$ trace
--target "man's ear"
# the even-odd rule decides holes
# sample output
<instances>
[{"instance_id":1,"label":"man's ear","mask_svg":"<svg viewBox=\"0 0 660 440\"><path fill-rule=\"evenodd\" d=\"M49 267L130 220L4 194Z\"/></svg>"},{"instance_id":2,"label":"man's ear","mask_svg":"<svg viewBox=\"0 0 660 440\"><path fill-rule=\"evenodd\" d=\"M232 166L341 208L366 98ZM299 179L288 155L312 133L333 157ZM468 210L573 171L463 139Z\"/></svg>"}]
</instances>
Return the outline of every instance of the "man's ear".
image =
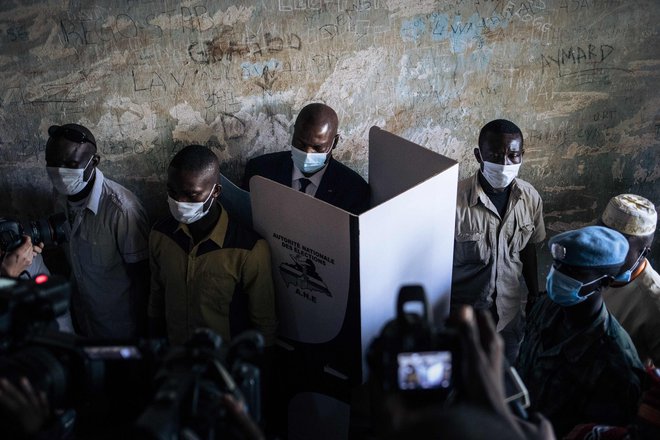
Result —
<instances>
[{"instance_id":1,"label":"man's ear","mask_svg":"<svg viewBox=\"0 0 660 440\"><path fill-rule=\"evenodd\" d=\"M330 151L334 150L337 146L340 138L340 134L336 134L334 138L332 147Z\"/></svg>"},{"instance_id":2,"label":"man's ear","mask_svg":"<svg viewBox=\"0 0 660 440\"><path fill-rule=\"evenodd\" d=\"M474 156L480 165L481 163L482 165L483 161L480 150L478 147L475 147L473 151Z\"/></svg>"},{"instance_id":3,"label":"man's ear","mask_svg":"<svg viewBox=\"0 0 660 440\"><path fill-rule=\"evenodd\" d=\"M222 186L220 183L216 183L215 187L212 193L212 198L218 198L220 195L222 191Z\"/></svg>"},{"instance_id":4,"label":"man's ear","mask_svg":"<svg viewBox=\"0 0 660 440\"><path fill-rule=\"evenodd\" d=\"M92 175L92 174L98 165L100 161L100 156L96 154L95 153L92 157L91 162L92 167L88 167L83 176L83 181L88 182L89 181Z\"/></svg>"}]
</instances>

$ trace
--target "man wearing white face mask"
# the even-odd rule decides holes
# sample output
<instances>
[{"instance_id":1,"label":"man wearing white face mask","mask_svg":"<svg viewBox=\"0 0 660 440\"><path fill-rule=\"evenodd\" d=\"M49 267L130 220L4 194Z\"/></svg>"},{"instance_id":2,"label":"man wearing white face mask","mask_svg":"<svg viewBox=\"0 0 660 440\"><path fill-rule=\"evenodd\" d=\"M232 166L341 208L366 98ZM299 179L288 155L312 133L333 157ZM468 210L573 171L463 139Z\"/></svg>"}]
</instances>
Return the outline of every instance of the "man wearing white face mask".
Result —
<instances>
[{"instance_id":1,"label":"man wearing white face mask","mask_svg":"<svg viewBox=\"0 0 660 440\"><path fill-rule=\"evenodd\" d=\"M504 339L506 355L510 362L514 362L522 337L524 322L522 306L527 296L528 305L538 294L536 244L545 239L545 232L541 199L537 191L528 183L516 177L524 155L522 131L513 123L506 120L494 120L485 125L481 130L474 154L481 167L474 176L459 182L457 200L451 305L453 310L462 304L470 305L478 309L488 309L493 313L498 331ZM521 275L525 282L525 287L520 282Z\"/></svg>"},{"instance_id":2,"label":"man wearing white face mask","mask_svg":"<svg viewBox=\"0 0 660 440\"><path fill-rule=\"evenodd\" d=\"M296 120L290 151L267 154L251 159L246 166L243 188L249 191L249 179L257 174L317 198L354 214L359 214L369 209L369 187L359 174L334 159L331 154L339 142L338 127L338 118L336 112L326 104L314 103L306 106L301 110Z\"/></svg>"},{"instance_id":3,"label":"man wearing white face mask","mask_svg":"<svg viewBox=\"0 0 660 440\"><path fill-rule=\"evenodd\" d=\"M602 226L590 226L578 230L561 233L550 239L548 243L554 262L546 281L547 295L537 302L528 317L526 330L516 367L530 394L531 410L543 413L552 423L557 438L563 438L574 426L584 423L596 423L625 426L632 422L636 414L645 372L629 336L604 305L601 291L613 282L624 262L629 248L627 240L618 232Z\"/></svg>"},{"instance_id":4,"label":"man wearing white face mask","mask_svg":"<svg viewBox=\"0 0 660 440\"><path fill-rule=\"evenodd\" d=\"M78 331L85 336L99 338L128 338L146 334L146 306L148 295L148 220L145 210L135 195L122 186L106 177L97 167L100 160L94 136L86 127L76 124L67 124L60 126L51 126L48 131L50 137L46 147L46 162L48 175L57 193L57 211L65 211L67 219L64 226L68 240L64 245L71 269L74 283L71 300L74 321Z\"/></svg>"},{"instance_id":5,"label":"man wearing white face mask","mask_svg":"<svg viewBox=\"0 0 660 440\"><path fill-rule=\"evenodd\" d=\"M660 276L654 269L646 258L651 248L657 223L657 213L653 204L646 198L632 194L622 194L611 198L601 217L602 224L619 232L628 240L629 250L621 273L617 277L614 283L602 293L607 307L629 334L642 360L651 359L656 366L660 365Z\"/></svg>"},{"instance_id":6,"label":"man wearing white face mask","mask_svg":"<svg viewBox=\"0 0 660 440\"><path fill-rule=\"evenodd\" d=\"M199 326L211 328L228 341L245 330L256 329L262 333L268 346L273 343L277 321L275 315L274 296L269 249L265 240L230 217L217 201L222 188L219 182L219 163L214 153L204 146L192 145L181 150L172 160L168 169L167 190L170 215L155 224L149 238L151 273L151 294L149 302L150 329L153 336L167 336L171 344L184 344Z\"/></svg>"}]
</instances>

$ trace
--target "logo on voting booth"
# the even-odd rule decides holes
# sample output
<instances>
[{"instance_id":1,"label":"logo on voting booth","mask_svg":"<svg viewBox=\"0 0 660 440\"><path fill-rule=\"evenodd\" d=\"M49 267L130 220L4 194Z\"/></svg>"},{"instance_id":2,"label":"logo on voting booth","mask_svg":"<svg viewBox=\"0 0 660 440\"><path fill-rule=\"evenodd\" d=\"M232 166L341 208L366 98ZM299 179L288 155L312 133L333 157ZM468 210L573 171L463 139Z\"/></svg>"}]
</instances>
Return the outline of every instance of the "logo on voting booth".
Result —
<instances>
[{"instance_id":1,"label":"logo on voting booth","mask_svg":"<svg viewBox=\"0 0 660 440\"><path fill-rule=\"evenodd\" d=\"M323 294L332 299L333 296L330 290L319 273L317 268L324 267L328 265L334 265L334 259L328 257L324 254L318 251L289 238L277 233L273 233L273 238L279 242L282 248L290 250L288 254L291 261L285 261L278 264L279 272L289 293L293 287L295 294L315 304L318 300L317 294Z\"/></svg>"},{"instance_id":2,"label":"logo on voting booth","mask_svg":"<svg viewBox=\"0 0 660 440\"><path fill-rule=\"evenodd\" d=\"M282 263L279 267L280 273L287 287L294 286L304 291L314 291L319 292L331 297L333 297L327 286L323 281L321 277L316 271L316 266L311 259L298 255L290 254L293 263ZM316 296L311 297L312 302L316 303Z\"/></svg>"}]
</instances>

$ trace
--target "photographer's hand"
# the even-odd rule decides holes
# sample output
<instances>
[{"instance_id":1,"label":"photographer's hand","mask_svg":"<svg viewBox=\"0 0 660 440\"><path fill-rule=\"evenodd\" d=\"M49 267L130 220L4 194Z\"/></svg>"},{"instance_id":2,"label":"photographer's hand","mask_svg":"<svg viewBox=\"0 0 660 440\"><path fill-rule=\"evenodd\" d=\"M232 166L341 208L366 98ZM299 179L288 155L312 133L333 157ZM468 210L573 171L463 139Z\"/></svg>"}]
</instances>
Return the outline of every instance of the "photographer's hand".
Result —
<instances>
[{"instance_id":1,"label":"photographer's hand","mask_svg":"<svg viewBox=\"0 0 660 440\"><path fill-rule=\"evenodd\" d=\"M3 276L17 278L31 265L36 252L41 253L41 246L33 246L30 236L24 236L24 242L17 248L11 252L7 253L3 256L0 271ZM35 247L39 249L39 252L35 251Z\"/></svg>"},{"instance_id":2,"label":"photographer's hand","mask_svg":"<svg viewBox=\"0 0 660 440\"><path fill-rule=\"evenodd\" d=\"M228 394L223 395L223 403L234 420L244 435L246 439L253 440L263 440L266 438L256 423L251 418L244 404Z\"/></svg>"},{"instance_id":3,"label":"photographer's hand","mask_svg":"<svg viewBox=\"0 0 660 440\"><path fill-rule=\"evenodd\" d=\"M475 311L469 306L463 306L452 318L458 329L462 344L463 351L461 369L461 400L465 403L481 407L497 415L500 419L510 426L511 430L523 438L548 439L554 439L554 435L548 421L538 414L533 414L528 422L516 418L505 402L503 359L504 342L497 332L490 313L486 311Z\"/></svg>"},{"instance_id":4,"label":"photographer's hand","mask_svg":"<svg viewBox=\"0 0 660 440\"><path fill-rule=\"evenodd\" d=\"M24 434L29 436L38 433L50 416L50 408L45 393L34 389L27 378L23 377L20 381L20 386L15 386L5 378L0 379L0 407L16 421Z\"/></svg>"},{"instance_id":5,"label":"photographer's hand","mask_svg":"<svg viewBox=\"0 0 660 440\"><path fill-rule=\"evenodd\" d=\"M32 249L33 253L33 257L36 257L37 255L42 253L44 247L44 243L42 242L39 243L33 246Z\"/></svg>"},{"instance_id":6,"label":"photographer's hand","mask_svg":"<svg viewBox=\"0 0 660 440\"><path fill-rule=\"evenodd\" d=\"M462 351L460 397L462 402L478 406L493 412L503 419L507 421L518 434L523 435L516 424L515 418L505 402L503 363L504 356L503 352L504 346L502 338L496 331L492 318L488 312L474 310L468 306L464 306L451 318L455 321L461 340Z\"/></svg>"}]
</instances>

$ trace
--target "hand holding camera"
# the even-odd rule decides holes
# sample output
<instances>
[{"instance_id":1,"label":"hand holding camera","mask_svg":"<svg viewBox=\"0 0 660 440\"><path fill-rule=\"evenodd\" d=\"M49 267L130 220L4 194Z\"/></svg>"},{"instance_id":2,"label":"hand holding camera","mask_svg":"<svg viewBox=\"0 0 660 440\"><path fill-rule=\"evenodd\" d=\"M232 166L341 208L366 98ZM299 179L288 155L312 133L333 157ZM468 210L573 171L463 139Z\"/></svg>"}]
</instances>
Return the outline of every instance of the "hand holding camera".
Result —
<instances>
[{"instance_id":1,"label":"hand holding camera","mask_svg":"<svg viewBox=\"0 0 660 440\"><path fill-rule=\"evenodd\" d=\"M4 253L2 255L2 263L0 273L4 276L15 278L19 277L32 263L34 257L38 254L40 254L43 248L43 243L39 243L38 245L33 245L31 238L24 234L22 244L10 252Z\"/></svg>"},{"instance_id":2,"label":"hand holding camera","mask_svg":"<svg viewBox=\"0 0 660 440\"><path fill-rule=\"evenodd\" d=\"M469 306L462 307L447 320L447 327L435 326L432 322L423 288L419 286L405 286L400 290L397 305L397 317L386 324L378 337L371 344L367 359L369 363L374 419L373 424L381 430L380 435L398 438L410 438L415 429L429 433L418 427L429 427L428 431L451 437L451 433L470 432L474 424L470 415L476 414L489 420L475 438L487 432L493 438L553 438L548 422L534 415L529 422L517 417L510 405L524 406L517 401L526 391L523 384L512 379L517 375L505 368L504 345L488 312L474 310ZM421 303L421 313L408 313L406 307Z\"/></svg>"},{"instance_id":3,"label":"hand holding camera","mask_svg":"<svg viewBox=\"0 0 660 440\"><path fill-rule=\"evenodd\" d=\"M20 429L20 434L26 436L30 436L39 432L50 416L50 407L45 393L42 391L35 390L30 382L26 377L22 377L17 385L15 385L5 378L0 378L0 408L14 419Z\"/></svg>"},{"instance_id":4,"label":"hand holding camera","mask_svg":"<svg viewBox=\"0 0 660 440\"><path fill-rule=\"evenodd\" d=\"M463 306L455 314L450 317L450 322L457 328L461 347L463 347L461 367L461 392L457 394L457 400L462 403L478 406L496 414L512 426L520 434L514 421L514 416L505 401L504 372L503 364L504 360L504 344L502 338L497 334L491 315L486 311L475 311L471 306Z\"/></svg>"}]
</instances>

